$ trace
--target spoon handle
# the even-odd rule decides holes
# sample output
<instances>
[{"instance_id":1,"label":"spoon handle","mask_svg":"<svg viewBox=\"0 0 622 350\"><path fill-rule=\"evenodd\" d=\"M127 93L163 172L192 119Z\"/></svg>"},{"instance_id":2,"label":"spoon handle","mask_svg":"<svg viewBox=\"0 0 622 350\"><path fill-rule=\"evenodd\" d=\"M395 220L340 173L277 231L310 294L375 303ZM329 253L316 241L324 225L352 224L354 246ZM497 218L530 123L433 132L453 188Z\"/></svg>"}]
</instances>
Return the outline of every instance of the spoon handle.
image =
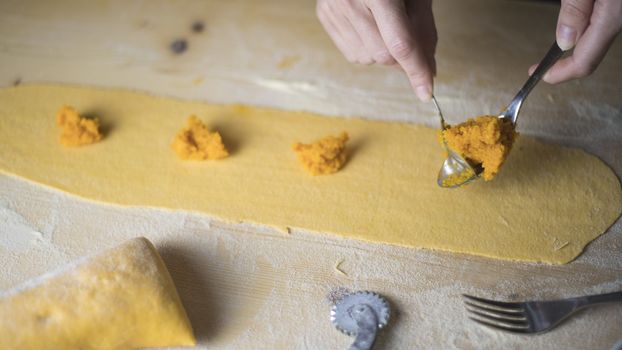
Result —
<instances>
[{"instance_id":1,"label":"spoon handle","mask_svg":"<svg viewBox=\"0 0 622 350\"><path fill-rule=\"evenodd\" d=\"M563 50L560 49L555 41L545 56L520 90L514 98L508 107L502 114L503 116L511 119L513 123L516 123L518 112L523 102L531 91L542 78L548 70L563 54Z\"/></svg>"}]
</instances>

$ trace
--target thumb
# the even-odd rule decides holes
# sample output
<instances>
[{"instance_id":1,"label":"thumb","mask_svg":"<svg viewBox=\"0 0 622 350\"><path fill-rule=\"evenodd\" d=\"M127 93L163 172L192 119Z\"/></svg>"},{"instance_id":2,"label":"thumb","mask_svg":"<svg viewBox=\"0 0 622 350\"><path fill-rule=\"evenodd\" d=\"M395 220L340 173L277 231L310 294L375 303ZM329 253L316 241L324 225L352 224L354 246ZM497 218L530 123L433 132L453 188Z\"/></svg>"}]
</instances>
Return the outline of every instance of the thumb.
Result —
<instances>
[{"instance_id":1,"label":"thumb","mask_svg":"<svg viewBox=\"0 0 622 350\"><path fill-rule=\"evenodd\" d=\"M565 51L574 47L578 39L588 26L593 9L594 4L594 0L562 0L558 21L556 33L557 42L560 48Z\"/></svg>"}]
</instances>

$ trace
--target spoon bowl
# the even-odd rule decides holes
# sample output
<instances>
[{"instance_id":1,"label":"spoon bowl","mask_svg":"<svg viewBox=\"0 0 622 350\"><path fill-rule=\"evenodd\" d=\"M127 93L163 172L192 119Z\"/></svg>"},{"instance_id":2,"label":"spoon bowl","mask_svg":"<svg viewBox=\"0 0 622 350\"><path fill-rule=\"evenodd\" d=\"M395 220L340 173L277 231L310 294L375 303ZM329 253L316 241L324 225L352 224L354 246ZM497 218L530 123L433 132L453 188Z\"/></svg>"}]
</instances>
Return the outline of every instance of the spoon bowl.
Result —
<instances>
[{"instance_id":1,"label":"spoon bowl","mask_svg":"<svg viewBox=\"0 0 622 350\"><path fill-rule=\"evenodd\" d=\"M446 147L448 155L447 159L443 163L438 175L437 182L439 186L447 188L455 188L463 185L478 178L478 177L481 172L481 167L473 167L463 158L458 154L451 150L450 148Z\"/></svg>"},{"instance_id":2,"label":"spoon bowl","mask_svg":"<svg viewBox=\"0 0 622 350\"><path fill-rule=\"evenodd\" d=\"M444 146L447 154L447 158L439 171L437 179L437 183L440 187L449 188L456 188L476 179L481 172L481 167L477 169L461 156L448 147L444 134L441 134ZM434 95L432 95L432 100L438 115L440 119L442 132L444 131L449 127L446 123L439 105Z\"/></svg>"}]
</instances>

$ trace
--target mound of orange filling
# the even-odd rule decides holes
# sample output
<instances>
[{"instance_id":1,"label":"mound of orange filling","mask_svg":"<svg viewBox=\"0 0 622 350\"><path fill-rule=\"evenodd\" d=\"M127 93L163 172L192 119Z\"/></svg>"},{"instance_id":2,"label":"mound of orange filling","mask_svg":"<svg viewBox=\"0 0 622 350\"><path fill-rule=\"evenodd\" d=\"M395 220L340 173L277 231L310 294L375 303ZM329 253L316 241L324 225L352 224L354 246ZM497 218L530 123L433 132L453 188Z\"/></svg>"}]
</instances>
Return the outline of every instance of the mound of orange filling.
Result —
<instances>
[{"instance_id":1,"label":"mound of orange filling","mask_svg":"<svg viewBox=\"0 0 622 350\"><path fill-rule=\"evenodd\" d=\"M226 158L229 154L223 143L221 136L218 132L211 132L195 115L188 117L186 127L179 131L176 135L171 146L179 158L186 160L211 160Z\"/></svg>"},{"instance_id":2,"label":"mound of orange filling","mask_svg":"<svg viewBox=\"0 0 622 350\"><path fill-rule=\"evenodd\" d=\"M463 123L450 127L443 131L443 135L449 147L460 155L472 164L480 164L483 168L482 177L487 181L493 179L499 171L510 151L513 143L517 136L514 126L509 120L499 118L495 116L481 116L476 118L470 119Z\"/></svg>"},{"instance_id":3,"label":"mound of orange filling","mask_svg":"<svg viewBox=\"0 0 622 350\"><path fill-rule=\"evenodd\" d=\"M67 146L80 146L94 143L102 139L102 135L99 130L99 120L95 118L92 119L81 117L73 107L69 106L64 106L57 112L56 119L57 126L61 129L60 144Z\"/></svg>"},{"instance_id":4,"label":"mound of orange filling","mask_svg":"<svg viewBox=\"0 0 622 350\"><path fill-rule=\"evenodd\" d=\"M338 136L328 136L310 144L295 143L292 148L296 153L300 162L307 171L313 175L321 175L334 173L340 170L346 161L346 154L345 149L348 136L347 132L343 132Z\"/></svg>"}]
</instances>

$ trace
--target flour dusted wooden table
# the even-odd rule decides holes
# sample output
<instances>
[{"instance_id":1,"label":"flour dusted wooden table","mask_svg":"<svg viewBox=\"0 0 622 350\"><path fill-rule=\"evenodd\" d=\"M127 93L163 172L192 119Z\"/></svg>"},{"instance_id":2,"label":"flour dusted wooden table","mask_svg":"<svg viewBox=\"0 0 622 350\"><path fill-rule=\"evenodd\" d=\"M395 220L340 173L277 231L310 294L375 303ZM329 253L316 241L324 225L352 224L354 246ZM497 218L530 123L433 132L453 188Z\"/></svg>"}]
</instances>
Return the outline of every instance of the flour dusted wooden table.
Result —
<instances>
[{"instance_id":1,"label":"flour dusted wooden table","mask_svg":"<svg viewBox=\"0 0 622 350\"><path fill-rule=\"evenodd\" d=\"M508 335L481 328L467 320L458 295L462 293L513 299L552 298L617 290L622 287L622 226L620 220L576 261L563 266L511 263L476 257L371 244L298 231L288 234L244 224L225 224L201 214L96 204L7 176L0 176L0 288L8 288L83 255L104 249L134 236L145 235L157 245L173 276L203 348L346 348L351 340L333 329L328 320L328 293L338 287L376 290L389 298L396 313L387 331L380 337L379 348L525 348L608 349L622 334L622 313L619 305L584 311L551 333L534 337ZM0 4L0 84L55 82L131 88L163 95L217 102L240 102L298 110L437 124L432 106L416 102L402 73L389 68L352 66L342 59L316 21L312 1L101 1L62 1L5 1ZM440 35L436 92L451 123L482 113L495 113L508 102L526 78L526 68L540 58L553 39L557 10L554 5L506 1L438 1L434 5ZM554 142L578 146L600 157L622 175L622 47L619 40L593 77L553 87L543 84L534 91L521 115L520 131ZM185 42L186 50L175 54L171 49L172 42Z\"/></svg>"}]
</instances>

